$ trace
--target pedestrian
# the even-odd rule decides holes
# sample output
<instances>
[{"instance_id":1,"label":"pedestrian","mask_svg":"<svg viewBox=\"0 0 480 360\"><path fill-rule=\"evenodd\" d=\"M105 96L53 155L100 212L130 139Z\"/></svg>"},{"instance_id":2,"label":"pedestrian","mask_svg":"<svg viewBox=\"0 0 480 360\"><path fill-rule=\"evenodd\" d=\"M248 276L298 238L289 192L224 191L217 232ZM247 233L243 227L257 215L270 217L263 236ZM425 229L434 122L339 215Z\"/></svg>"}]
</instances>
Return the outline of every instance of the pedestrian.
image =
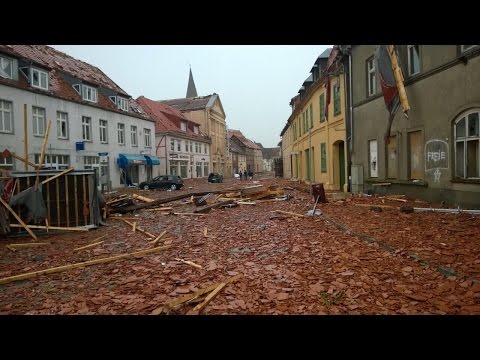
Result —
<instances>
[{"instance_id":1,"label":"pedestrian","mask_svg":"<svg viewBox=\"0 0 480 360\"><path fill-rule=\"evenodd\" d=\"M246 181L247 179L247 175L248 177L247 172L247 171L245 168L244 173L244 177Z\"/></svg>"},{"instance_id":2,"label":"pedestrian","mask_svg":"<svg viewBox=\"0 0 480 360\"><path fill-rule=\"evenodd\" d=\"M241 181L242 179L242 171L240 168L239 175Z\"/></svg>"}]
</instances>

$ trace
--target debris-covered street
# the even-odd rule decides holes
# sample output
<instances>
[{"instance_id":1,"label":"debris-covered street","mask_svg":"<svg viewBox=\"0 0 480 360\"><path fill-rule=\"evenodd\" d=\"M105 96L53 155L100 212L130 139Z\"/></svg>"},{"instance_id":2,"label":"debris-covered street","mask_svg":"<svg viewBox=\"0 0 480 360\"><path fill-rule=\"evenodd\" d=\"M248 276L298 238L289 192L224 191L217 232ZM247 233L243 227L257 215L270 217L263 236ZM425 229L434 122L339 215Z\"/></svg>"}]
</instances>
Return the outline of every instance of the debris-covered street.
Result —
<instances>
[{"instance_id":1,"label":"debris-covered street","mask_svg":"<svg viewBox=\"0 0 480 360\"><path fill-rule=\"evenodd\" d=\"M306 215L316 205L306 186L294 181L265 178L254 182L229 179L220 184L208 184L205 180L185 181L185 188L179 191L160 191L128 189L124 193L139 195L148 199L164 199L192 192L217 192L211 196L186 198L158 205L122 214L111 213L103 226L96 229L38 235L38 243L44 243L34 247L10 246L30 242L28 235L20 237L2 237L0 244L0 314L335 314L480 314L480 239L478 235L479 215L421 212L399 212L400 207L440 207L399 196L347 196L343 199L327 193L328 203L317 203L318 215ZM135 252L140 253L109 261L80 265L20 280L9 278L17 275ZM266 200L248 192L260 185L271 193ZM200 208L222 203L226 206L198 212Z\"/></svg>"}]
</instances>

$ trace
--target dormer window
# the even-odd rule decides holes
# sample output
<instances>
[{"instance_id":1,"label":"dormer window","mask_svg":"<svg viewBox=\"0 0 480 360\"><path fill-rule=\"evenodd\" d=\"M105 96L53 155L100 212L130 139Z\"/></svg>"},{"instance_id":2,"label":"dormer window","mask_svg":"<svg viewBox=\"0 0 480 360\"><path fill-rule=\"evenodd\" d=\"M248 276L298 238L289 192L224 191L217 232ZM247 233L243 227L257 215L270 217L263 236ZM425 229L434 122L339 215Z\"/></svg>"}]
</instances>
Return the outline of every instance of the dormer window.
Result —
<instances>
[{"instance_id":1,"label":"dormer window","mask_svg":"<svg viewBox=\"0 0 480 360\"><path fill-rule=\"evenodd\" d=\"M187 123L183 121L181 123L181 130L183 131L187 131Z\"/></svg>"},{"instance_id":2,"label":"dormer window","mask_svg":"<svg viewBox=\"0 0 480 360\"><path fill-rule=\"evenodd\" d=\"M39 88L44 90L48 90L48 72L43 71L36 68L32 68L31 73L31 85L34 87Z\"/></svg>"},{"instance_id":3,"label":"dormer window","mask_svg":"<svg viewBox=\"0 0 480 360\"><path fill-rule=\"evenodd\" d=\"M80 95L81 95L81 84L76 84L72 85L72 86L76 92Z\"/></svg>"},{"instance_id":4,"label":"dormer window","mask_svg":"<svg viewBox=\"0 0 480 360\"><path fill-rule=\"evenodd\" d=\"M195 134L199 134L199 126L194 126L194 132Z\"/></svg>"},{"instance_id":5,"label":"dormer window","mask_svg":"<svg viewBox=\"0 0 480 360\"><path fill-rule=\"evenodd\" d=\"M0 76L4 78L12 79L13 75L13 61L10 59L3 57L0 56Z\"/></svg>"},{"instance_id":6,"label":"dormer window","mask_svg":"<svg viewBox=\"0 0 480 360\"><path fill-rule=\"evenodd\" d=\"M128 111L128 100L125 98L121 97L117 97L117 103L118 109L129 112Z\"/></svg>"},{"instance_id":7,"label":"dormer window","mask_svg":"<svg viewBox=\"0 0 480 360\"><path fill-rule=\"evenodd\" d=\"M86 85L82 84L82 99L88 101L97 103L97 89L93 87Z\"/></svg>"}]
</instances>

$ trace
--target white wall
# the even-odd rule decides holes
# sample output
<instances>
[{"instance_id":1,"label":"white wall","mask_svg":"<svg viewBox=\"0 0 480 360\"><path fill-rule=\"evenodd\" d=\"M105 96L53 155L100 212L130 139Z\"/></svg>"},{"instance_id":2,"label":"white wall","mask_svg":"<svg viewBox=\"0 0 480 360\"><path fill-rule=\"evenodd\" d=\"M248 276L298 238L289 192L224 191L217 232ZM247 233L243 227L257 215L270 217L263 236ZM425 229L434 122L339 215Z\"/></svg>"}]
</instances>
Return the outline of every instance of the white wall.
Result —
<instances>
[{"instance_id":1,"label":"white wall","mask_svg":"<svg viewBox=\"0 0 480 360\"><path fill-rule=\"evenodd\" d=\"M46 111L46 122L52 121L50 129L46 154L61 154L70 156L70 165L77 169L84 169L83 156L98 156L99 152L109 152L110 179L113 188L120 186L120 173L116 162L119 153L136 154L155 154L155 129L154 122L133 117L128 115L112 112L94 107L64 100L16 88L0 85L0 100L11 101L13 105L13 134L0 133L0 152L6 148L23 157L24 153L24 131L23 126L24 120L24 104L27 104L28 149L28 159L34 163L34 154L41 152L43 137L33 136L33 129L32 106L44 107ZM92 142L85 142L85 151L75 151L75 143L82 140L82 116L90 117L92 126ZM68 113L69 136L67 140L57 138L57 110ZM99 119L108 120L108 144L100 144L99 125ZM125 123L125 145L118 145L117 128L118 123ZM137 131L138 147L131 146L130 125L137 125ZM152 147L144 147L143 128L150 129ZM14 159L14 170L24 171L24 167L22 162ZM139 171L141 181L146 180L146 172L141 165ZM159 166L154 166L153 174L155 170Z\"/></svg>"}]
</instances>

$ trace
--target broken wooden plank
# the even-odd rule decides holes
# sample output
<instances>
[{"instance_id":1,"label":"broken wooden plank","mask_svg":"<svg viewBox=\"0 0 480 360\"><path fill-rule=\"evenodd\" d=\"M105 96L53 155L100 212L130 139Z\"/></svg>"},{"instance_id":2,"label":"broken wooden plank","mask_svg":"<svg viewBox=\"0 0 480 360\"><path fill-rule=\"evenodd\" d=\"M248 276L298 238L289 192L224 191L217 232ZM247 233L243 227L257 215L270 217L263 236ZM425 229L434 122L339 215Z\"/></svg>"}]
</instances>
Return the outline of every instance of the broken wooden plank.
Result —
<instances>
[{"instance_id":1,"label":"broken wooden plank","mask_svg":"<svg viewBox=\"0 0 480 360\"><path fill-rule=\"evenodd\" d=\"M252 186L241 189L241 195L242 197L254 195L255 194L262 193L267 191L267 188L263 185L255 185L253 186Z\"/></svg>"},{"instance_id":2,"label":"broken wooden plank","mask_svg":"<svg viewBox=\"0 0 480 360\"><path fill-rule=\"evenodd\" d=\"M152 238L156 238L154 237L156 236L151 233L146 231L142 228L138 227L136 227L136 231L137 230ZM122 219L124 222L133 227L133 223L125 219Z\"/></svg>"},{"instance_id":3,"label":"broken wooden plank","mask_svg":"<svg viewBox=\"0 0 480 360\"><path fill-rule=\"evenodd\" d=\"M103 258L96 259L84 262L77 263L41 270L33 272L25 273L4 278L0 278L0 284L3 284L15 281L24 280L32 278L41 275L61 272L77 268L93 265L110 262L131 257L142 256L151 253L168 249L172 246L167 244L166 246L158 247L153 248L119 255L111 257Z\"/></svg>"},{"instance_id":4,"label":"broken wooden plank","mask_svg":"<svg viewBox=\"0 0 480 360\"><path fill-rule=\"evenodd\" d=\"M8 204L4 201L2 197L0 195L0 201L7 209L17 220L21 225L30 235L36 242L37 238L37 237L25 223ZM12 227L12 225L9 226Z\"/></svg>"},{"instance_id":5,"label":"broken wooden plank","mask_svg":"<svg viewBox=\"0 0 480 360\"><path fill-rule=\"evenodd\" d=\"M134 221L132 227L132 231L135 232L136 230L136 223L137 225L136 221Z\"/></svg>"},{"instance_id":6,"label":"broken wooden plank","mask_svg":"<svg viewBox=\"0 0 480 360\"><path fill-rule=\"evenodd\" d=\"M169 309L169 308L173 308L186 302L196 298L216 289L221 283L229 284L237 280L241 277L242 277L242 274L238 274L229 278L228 278L222 282L216 283L211 285L192 294L187 294L171 301L164 304L164 308Z\"/></svg>"},{"instance_id":7,"label":"broken wooden plank","mask_svg":"<svg viewBox=\"0 0 480 360\"><path fill-rule=\"evenodd\" d=\"M86 249L97 246L98 245L104 243L104 239L103 241L101 241L90 244L77 248L73 249L73 251L77 251L81 250Z\"/></svg>"},{"instance_id":8,"label":"broken wooden plank","mask_svg":"<svg viewBox=\"0 0 480 360\"><path fill-rule=\"evenodd\" d=\"M50 243L42 242L34 242L36 243L31 242L33 243L28 243L10 244L6 245L6 247L10 250L14 252L16 252L18 248L24 248L35 247L40 246L51 245Z\"/></svg>"},{"instance_id":9,"label":"broken wooden plank","mask_svg":"<svg viewBox=\"0 0 480 360\"><path fill-rule=\"evenodd\" d=\"M208 230L208 228L206 227L204 227L204 236L207 236Z\"/></svg>"},{"instance_id":10,"label":"broken wooden plank","mask_svg":"<svg viewBox=\"0 0 480 360\"><path fill-rule=\"evenodd\" d=\"M172 213L175 215L179 215L194 216L204 216L207 214L197 213L174 213L176 212Z\"/></svg>"},{"instance_id":11,"label":"broken wooden plank","mask_svg":"<svg viewBox=\"0 0 480 360\"><path fill-rule=\"evenodd\" d=\"M397 206L385 205L369 204L353 204L354 206L369 207L375 206L381 208L386 208L399 209L399 207Z\"/></svg>"},{"instance_id":12,"label":"broken wooden plank","mask_svg":"<svg viewBox=\"0 0 480 360\"><path fill-rule=\"evenodd\" d=\"M250 201L236 201L237 204L244 205L256 205L256 202L252 201L248 202Z\"/></svg>"},{"instance_id":13,"label":"broken wooden plank","mask_svg":"<svg viewBox=\"0 0 480 360\"><path fill-rule=\"evenodd\" d=\"M218 294L227 284L225 283L220 283L218 287L213 290L205 299L202 303L199 304L194 307L193 312L197 312L200 313Z\"/></svg>"},{"instance_id":14,"label":"broken wooden plank","mask_svg":"<svg viewBox=\"0 0 480 360\"><path fill-rule=\"evenodd\" d=\"M149 244L154 245L156 245L159 240L165 235L167 231L165 229L161 234L156 237L153 241L149 242Z\"/></svg>"},{"instance_id":15,"label":"broken wooden plank","mask_svg":"<svg viewBox=\"0 0 480 360\"><path fill-rule=\"evenodd\" d=\"M41 182L42 185L44 185L51 181L56 179L74 170L74 168L72 167L65 170L60 173L46 179Z\"/></svg>"},{"instance_id":16,"label":"broken wooden plank","mask_svg":"<svg viewBox=\"0 0 480 360\"><path fill-rule=\"evenodd\" d=\"M194 210L194 213L201 213L209 211L211 209L216 208L227 205L232 204L233 204L234 200L230 200L219 202L214 204L201 207Z\"/></svg>"},{"instance_id":17,"label":"broken wooden plank","mask_svg":"<svg viewBox=\"0 0 480 360\"><path fill-rule=\"evenodd\" d=\"M161 208L145 209L145 211L169 211L174 209L171 207L159 207Z\"/></svg>"},{"instance_id":18,"label":"broken wooden plank","mask_svg":"<svg viewBox=\"0 0 480 360\"><path fill-rule=\"evenodd\" d=\"M25 225L30 229L41 229L56 230L75 231L89 231L91 227L65 227L53 226L33 225ZM18 228L23 227L22 225L18 224L10 224L11 227L15 227Z\"/></svg>"},{"instance_id":19,"label":"broken wooden plank","mask_svg":"<svg viewBox=\"0 0 480 360\"><path fill-rule=\"evenodd\" d=\"M153 202L154 200L150 198L135 194L134 195L133 193L132 198L145 202L150 203L148 202Z\"/></svg>"},{"instance_id":20,"label":"broken wooden plank","mask_svg":"<svg viewBox=\"0 0 480 360\"><path fill-rule=\"evenodd\" d=\"M203 268L202 266L195 263L191 261L185 260L178 258L173 258L177 261L180 261L181 262L192 266L198 268L202 269Z\"/></svg>"}]
</instances>

